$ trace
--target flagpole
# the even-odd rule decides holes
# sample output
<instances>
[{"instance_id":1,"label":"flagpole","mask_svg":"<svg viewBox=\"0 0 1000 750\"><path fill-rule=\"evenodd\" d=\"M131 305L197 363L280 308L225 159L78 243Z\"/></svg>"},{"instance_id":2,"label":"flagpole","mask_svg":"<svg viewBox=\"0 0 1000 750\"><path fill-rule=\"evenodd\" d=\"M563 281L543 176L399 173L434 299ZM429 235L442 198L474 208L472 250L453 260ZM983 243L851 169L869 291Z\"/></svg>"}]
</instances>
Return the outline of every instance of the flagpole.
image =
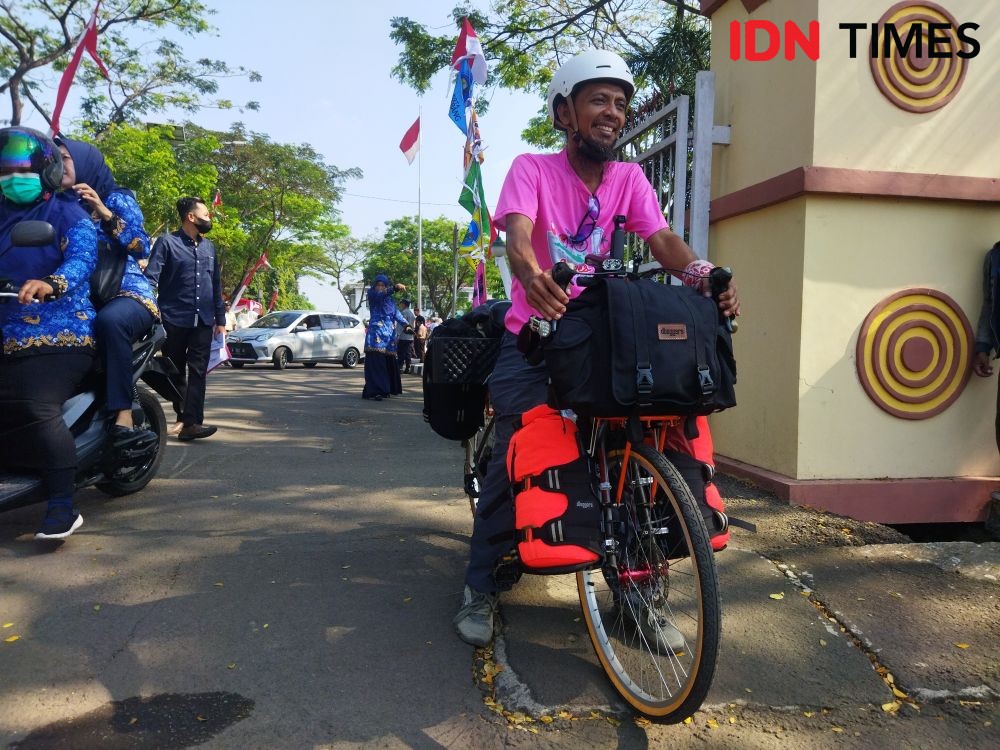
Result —
<instances>
[{"instance_id":1,"label":"flagpole","mask_svg":"<svg viewBox=\"0 0 1000 750\"><path fill-rule=\"evenodd\" d=\"M418 139L417 143L418 147L417 155L418 165L418 237L417 260L417 297L414 307L420 308L423 313L422 282L422 212L421 189L421 163L422 159L421 155L422 123L418 131ZM418 105L418 123L422 115L422 106Z\"/></svg>"}]
</instances>

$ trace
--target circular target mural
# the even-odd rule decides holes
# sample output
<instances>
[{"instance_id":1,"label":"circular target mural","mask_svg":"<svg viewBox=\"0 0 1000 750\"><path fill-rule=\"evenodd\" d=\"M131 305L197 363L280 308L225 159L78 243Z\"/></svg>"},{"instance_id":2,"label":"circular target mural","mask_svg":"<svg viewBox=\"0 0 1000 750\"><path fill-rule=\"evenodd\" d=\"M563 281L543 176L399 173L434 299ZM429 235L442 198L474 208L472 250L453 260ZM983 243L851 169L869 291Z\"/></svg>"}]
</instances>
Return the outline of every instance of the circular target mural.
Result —
<instances>
[{"instance_id":1,"label":"circular target mural","mask_svg":"<svg viewBox=\"0 0 1000 750\"><path fill-rule=\"evenodd\" d=\"M868 315L862 325L857 344L856 366L863 387L873 402L883 410L899 418L915 420L928 418L945 411L961 393L968 382L974 341L971 326L963 311L951 298L938 291L923 288L904 290L883 300Z\"/></svg>"},{"instance_id":2,"label":"circular target mural","mask_svg":"<svg viewBox=\"0 0 1000 750\"><path fill-rule=\"evenodd\" d=\"M958 24L953 16L941 6L932 2L915 2L911 0L898 3L888 10L879 21L876 45L879 55L870 59L872 74L876 84L889 101L904 110L917 113L931 112L945 106L959 91L966 75L968 60L957 56L968 47L957 35ZM902 55L893 40L889 40L889 56L883 57L889 24L896 29L899 39L905 41L913 35L906 54ZM945 29L935 31L934 54L943 56L932 56L928 29L930 23L950 25Z\"/></svg>"}]
</instances>

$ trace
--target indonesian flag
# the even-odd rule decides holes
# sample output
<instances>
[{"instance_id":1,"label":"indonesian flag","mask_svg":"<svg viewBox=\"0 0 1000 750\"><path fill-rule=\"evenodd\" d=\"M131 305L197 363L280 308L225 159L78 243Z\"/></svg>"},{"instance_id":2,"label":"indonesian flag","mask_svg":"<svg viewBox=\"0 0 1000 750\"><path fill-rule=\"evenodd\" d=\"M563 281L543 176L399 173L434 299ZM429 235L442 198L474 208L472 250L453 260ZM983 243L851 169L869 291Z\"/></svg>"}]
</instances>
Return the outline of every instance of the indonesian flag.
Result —
<instances>
[{"instance_id":1,"label":"indonesian flag","mask_svg":"<svg viewBox=\"0 0 1000 750\"><path fill-rule=\"evenodd\" d=\"M231 309L236 309L257 271L263 266L272 267L268 261L265 251L250 270L233 296L231 304Z\"/></svg>"},{"instance_id":2,"label":"indonesian flag","mask_svg":"<svg viewBox=\"0 0 1000 750\"><path fill-rule=\"evenodd\" d=\"M451 68L457 70L461 60L468 59L471 67L474 82L481 85L485 83L487 76L487 63L482 46L475 31L467 18L463 18L461 31L451 61Z\"/></svg>"},{"instance_id":3,"label":"indonesian flag","mask_svg":"<svg viewBox=\"0 0 1000 750\"><path fill-rule=\"evenodd\" d=\"M276 289L272 294L267 311L270 312L274 309L278 296L278 292Z\"/></svg>"},{"instance_id":4,"label":"indonesian flag","mask_svg":"<svg viewBox=\"0 0 1000 750\"><path fill-rule=\"evenodd\" d=\"M97 53L97 18L100 7L100 0L98 0L92 15L86 26L76 50L70 62L64 71L58 87L56 102L53 110L50 128L51 134L55 135L60 132L60 121L61 113L84 51L87 51L105 78L109 76L107 69Z\"/></svg>"},{"instance_id":5,"label":"indonesian flag","mask_svg":"<svg viewBox=\"0 0 1000 750\"><path fill-rule=\"evenodd\" d=\"M403 153L409 164L413 162L419 149L420 141L420 117L418 117L411 127L407 130L399 145L400 149Z\"/></svg>"},{"instance_id":6,"label":"indonesian flag","mask_svg":"<svg viewBox=\"0 0 1000 750\"><path fill-rule=\"evenodd\" d=\"M218 207L223 205L221 194L221 190L217 189L214 197L212 203L212 207Z\"/></svg>"}]
</instances>

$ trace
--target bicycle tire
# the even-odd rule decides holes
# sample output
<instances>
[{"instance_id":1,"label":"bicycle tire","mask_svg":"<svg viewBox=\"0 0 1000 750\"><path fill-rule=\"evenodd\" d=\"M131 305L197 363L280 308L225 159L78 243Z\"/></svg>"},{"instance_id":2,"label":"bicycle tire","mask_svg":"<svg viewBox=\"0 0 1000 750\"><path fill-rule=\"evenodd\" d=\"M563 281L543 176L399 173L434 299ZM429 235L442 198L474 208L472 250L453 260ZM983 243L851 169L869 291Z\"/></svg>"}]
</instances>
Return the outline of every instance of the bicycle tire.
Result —
<instances>
[{"instance_id":1,"label":"bicycle tire","mask_svg":"<svg viewBox=\"0 0 1000 750\"><path fill-rule=\"evenodd\" d=\"M599 662L618 693L636 710L651 719L665 723L678 723L694 713L704 701L714 677L721 633L721 605L717 574L708 534L689 488L675 467L649 445L632 447L614 534L616 542L615 564L606 561L603 567L577 573L577 587L584 619ZM608 468L613 492L622 470L623 448L608 452ZM653 514L643 512L645 486L653 490ZM663 645L670 638L683 636L683 646L677 650ZM667 622L679 633L668 630Z\"/></svg>"}]
</instances>

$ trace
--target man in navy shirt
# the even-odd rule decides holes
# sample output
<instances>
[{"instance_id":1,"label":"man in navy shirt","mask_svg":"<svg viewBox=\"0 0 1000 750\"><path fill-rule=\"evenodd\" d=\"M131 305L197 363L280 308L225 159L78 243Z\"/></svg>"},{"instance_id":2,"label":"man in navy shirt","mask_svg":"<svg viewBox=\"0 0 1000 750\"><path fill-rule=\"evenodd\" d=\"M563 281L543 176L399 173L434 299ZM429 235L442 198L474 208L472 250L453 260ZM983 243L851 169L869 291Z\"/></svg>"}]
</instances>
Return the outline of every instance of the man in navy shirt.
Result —
<instances>
[{"instance_id":1,"label":"man in navy shirt","mask_svg":"<svg viewBox=\"0 0 1000 750\"><path fill-rule=\"evenodd\" d=\"M179 231L160 237L154 245L145 275L157 289L159 310L168 337L163 349L164 355L174 363L185 383L183 403L174 404L178 422L170 432L182 440L193 440L215 434L217 427L204 424L204 408L207 368L214 334L224 335L226 318L221 286L220 272L215 246L203 236L211 230L212 222L207 206L200 198L186 197L177 201L177 210L182 223Z\"/></svg>"}]
</instances>

